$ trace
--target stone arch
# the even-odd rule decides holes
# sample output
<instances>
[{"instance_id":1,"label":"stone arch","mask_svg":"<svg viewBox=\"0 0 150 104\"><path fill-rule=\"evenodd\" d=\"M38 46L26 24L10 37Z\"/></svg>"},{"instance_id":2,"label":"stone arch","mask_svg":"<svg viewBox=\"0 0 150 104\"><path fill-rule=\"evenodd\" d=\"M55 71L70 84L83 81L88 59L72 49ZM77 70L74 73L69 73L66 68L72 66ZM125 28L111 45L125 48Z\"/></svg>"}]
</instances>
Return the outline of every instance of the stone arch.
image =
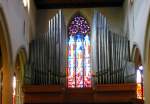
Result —
<instances>
[{"instance_id":1,"label":"stone arch","mask_svg":"<svg viewBox=\"0 0 150 104\"><path fill-rule=\"evenodd\" d=\"M149 104L150 102L150 88L149 90L150 86L150 80L149 82L150 74L150 10L149 12L149 16L147 21L147 25L145 35L145 41L144 48L145 46L144 51L144 69L145 67L144 76L144 84L145 94L144 92L145 100L145 104Z\"/></svg>"},{"instance_id":2,"label":"stone arch","mask_svg":"<svg viewBox=\"0 0 150 104\"><path fill-rule=\"evenodd\" d=\"M68 73L66 77L67 77L67 87L74 88L80 88L87 87L91 87L92 83L91 78L91 70L90 63L89 63L91 59L89 58L91 53L90 53L89 49L90 51L90 26L86 18L79 12L76 12L70 20L69 24L68 25L68 38L68 45L67 49L68 65L66 71ZM74 67L75 63L79 63L81 62L81 66L80 69L77 65L75 68L70 67L73 65ZM74 77L72 73L75 73L75 75L79 75ZM72 53L78 53L76 55L76 56L73 54ZM86 66L88 66L89 67L84 67L82 63ZM86 44L87 45L82 44L84 41ZM84 63L86 59L87 61L88 59L87 63ZM72 56L72 58L70 61L70 56ZM81 56L85 56L84 58ZM84 74L87 73L89 74ZM83 49L84 47L84 51ZM81 59L81 61L79 60ZM80 59L79 58L80 56Z\"/></svg>"},{"instance_id":3,"label":"stone arch","mask_svg":"<svg viewBox=\"0 0 150 104\"><path fill-rule=\"evenodd\" d=\"M1 99L0 99L1 101L0 102L3 104L8 104L12 103L12 83L11 79L12 75L11 71L13 71L9 69L11 69L12 62L11 55L11 48L9 36L9 32L7 27L8 27L6 19L2 8L0 6L0 43L2 64L0 71L1 75L0 73L0 80L2 84L1 85L1 89L0 87L1 91L0 90L1 94ZM3 81L4 80L6 81Z\"/></svg>"},{"instance_id":4,"label":"stone arch","mask_svg":"<svg viewBox=\"0 0 150 104\"><path fill-rule=\"evenodd\" d=\"M143 74L144 69L143 71L143 66L141 54L140 50L137 45L133 45L132 54L132 63L133 61L135 66L135 70L136 74L135 73L136 76L137 90L136 89L137 93L137 98L143 100L144 95L143 94L143 81L144 83L143 78L144 77Z\"/></svg>"},{"instance_id":5,"label":"stone arch","mask_svg":"<svg viewBox=\"0 0 150 104\"><path fill-rule=\"evenodd\" d=\"M137 45L133 45L132 54L131 58L134 63L135 63L135 68L139 67L138 66L138 65L142 65L142 60L141 53Z\"/></svg>"},{"instance_id":6,"label":"stone arch","mask_svg":"<svg viewBox=\"0 0 150 104\"><path fill-rule=\"evenodd\" d=\"M88 26L90 26L91 27L88 19L86 15L85 15L80 11L76 11L70 18L67 25L67 36L69 33L68 34L69 29L68 29L71 24L72 20L77 16L79 16L83 17L85 21L87 21Z\"/></svg>"},{"instance_id":7,"label":"stone arch","mask_svg":"<svg viewBox=\"0 0 150 104\"><path fill-rule=\"evenodd\" d=\"M10 57L12 56L11 52L11 48L10 41L9 32L7 27L8 27L7 23L5 19L5 16L2 9L0 7L0 31L1 33L0 38L1 36L0 40L1 48L3 63L3 65L12 64L12 59Z\"/></svg>"},{"instance_id":8,"label":"stone arch","mask_svg":"<svg viewBox=\"0 0 150 104\"><path fill-rule=\"evenodd\" d=\"M14 98L13 96L13 101L14 101L19 104L23 104L23 94L22 87L24 84L24 69L25 71L24 67L26 63L26 53L25 48L19 48L18 52L16 56L15 65L15 71L14 69L15 76L13 76L17 78L15 78L16 80L15 84L16 82L16 88L14 90L15 94L16 94Z\"/></svg>"}]
</instances>

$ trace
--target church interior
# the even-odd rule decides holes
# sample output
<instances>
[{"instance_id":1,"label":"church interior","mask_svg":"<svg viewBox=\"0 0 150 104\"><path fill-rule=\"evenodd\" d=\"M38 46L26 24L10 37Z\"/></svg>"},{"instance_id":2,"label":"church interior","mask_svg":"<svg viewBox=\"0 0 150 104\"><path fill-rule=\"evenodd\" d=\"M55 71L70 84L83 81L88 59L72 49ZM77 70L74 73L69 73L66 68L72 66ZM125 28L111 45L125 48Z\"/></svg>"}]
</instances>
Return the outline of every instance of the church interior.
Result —
<instances>
[{"instance_id":1,"label":"church interior","mask_svg":"<svg viewBox=\"0 0 150 104\"><path fill-rule=\"evenodd\" d=\"M150 104L150 80L149 82L150 74L150 0L0 0L0 104L67 104L116 104Z\"/></svg>"}]
</instances>

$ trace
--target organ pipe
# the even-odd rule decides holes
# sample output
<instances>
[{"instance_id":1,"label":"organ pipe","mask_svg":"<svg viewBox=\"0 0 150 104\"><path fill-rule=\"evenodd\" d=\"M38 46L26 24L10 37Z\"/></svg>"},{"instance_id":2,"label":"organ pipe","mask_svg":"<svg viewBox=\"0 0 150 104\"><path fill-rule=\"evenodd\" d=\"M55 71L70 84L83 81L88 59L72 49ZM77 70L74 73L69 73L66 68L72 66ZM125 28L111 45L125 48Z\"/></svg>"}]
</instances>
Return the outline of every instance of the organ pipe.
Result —
<instances>
[{"instance_id":1,"label":"organ pipe","mask_svg":"<svg viewBox=\"0 0 150 104\"><path fill-rule=\"evenodd\" d=\"M32 84L58 84L65 83L64 79L64 75L65 71L66 63L67 62L65 56L67 35L66 32L66 28L63 15L61 9L54 17L49 20L48 28L48 32L44 33L40 35L34 40L32 42L30 46L30 60L28 64L32 70L31 71L32 75L30 76L31 80L30 78ZM128 47L129 41L128 43L128 38L117 33L112 32L109 27L109 23L106 17L102 14L96 11L94 13L93 21L94 23L93 28L95 32L94 33L96 34L92 34L91 38L92 42L96 42L95 43L91 43L92 45L91 46L97 48L91 48L93 53L92 54L92 58L91 58L93 62L91 62L94 66L96 73L97 84L103 84L120 83L124 83L125 78L124 73L124 72L126 68L126 64L129 59Z\"/></svg>"}]
</instances>

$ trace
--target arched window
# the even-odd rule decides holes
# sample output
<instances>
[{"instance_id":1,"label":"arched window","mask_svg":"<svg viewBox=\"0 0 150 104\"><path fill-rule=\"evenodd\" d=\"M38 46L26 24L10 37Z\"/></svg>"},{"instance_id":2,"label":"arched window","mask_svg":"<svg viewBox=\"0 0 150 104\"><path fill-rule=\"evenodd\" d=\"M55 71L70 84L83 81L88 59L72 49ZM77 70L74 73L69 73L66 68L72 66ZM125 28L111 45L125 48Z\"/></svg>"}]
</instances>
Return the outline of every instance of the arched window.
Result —
<instances>
[{"instance_id":1,"label":"arched window","mask_svg":"<svg viewBox=\"0 0 150 104\"><path fill-rule=\"evenodd\" d=\"M137 79L136 77L137 87L137 97L138 99L142 99L143 101L144 97L144 93L143 84L144 83L143 78L143 70L144 70L143 66L139 66L137 70L137 76L136 74Z\"/></svg>"},{"instance_id":2,"label":"arched window","mask_svg":"<svg viewBox=\"0 0 150 104\"><path fill-rule=\"evenodd\" d=\"M88 23L85 18L80 15L78 15L74 17L70 23L68 29L68 51L67 49L68 56L67 73L67 86L70 88L78 88L87 87L91 87L91 76L90 53L90 28L88 24Z\"/></svg>"},{"instance_id":3,"label":"arched window","mask_svg":"<svg viewBox=\"0 0 150 104\"><path fill-rule=\"evenodd\" d=\"M14 73L13 78L13 104L16 104L16 75Z\"/></svg>"}]
</instances>

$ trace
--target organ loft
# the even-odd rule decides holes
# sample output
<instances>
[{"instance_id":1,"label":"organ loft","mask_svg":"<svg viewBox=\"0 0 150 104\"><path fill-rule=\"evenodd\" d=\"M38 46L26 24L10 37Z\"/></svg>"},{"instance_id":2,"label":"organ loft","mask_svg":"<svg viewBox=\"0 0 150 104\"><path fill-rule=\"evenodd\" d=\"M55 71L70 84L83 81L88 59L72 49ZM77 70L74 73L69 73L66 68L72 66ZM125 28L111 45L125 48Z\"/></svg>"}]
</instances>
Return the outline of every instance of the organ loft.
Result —
<instances>
[{"instance_id":1,"label":"organ loft","mask_svg":"<svg viewBox=\"0 0 150 104\"><path fill-rule=\"evenodd\" d=\"M149 0L140 1L130 0L90 0L86 1L82 0L63 0L65 1L57 0L4 0L0 2L0 104L52 104L57 103L64 104L68 103L81 104L145 104L150 104L149 78L150 74L149 68L150 46L149 44L150 40L149 12L150 4Z\"/></svg>"}]
</instances>

